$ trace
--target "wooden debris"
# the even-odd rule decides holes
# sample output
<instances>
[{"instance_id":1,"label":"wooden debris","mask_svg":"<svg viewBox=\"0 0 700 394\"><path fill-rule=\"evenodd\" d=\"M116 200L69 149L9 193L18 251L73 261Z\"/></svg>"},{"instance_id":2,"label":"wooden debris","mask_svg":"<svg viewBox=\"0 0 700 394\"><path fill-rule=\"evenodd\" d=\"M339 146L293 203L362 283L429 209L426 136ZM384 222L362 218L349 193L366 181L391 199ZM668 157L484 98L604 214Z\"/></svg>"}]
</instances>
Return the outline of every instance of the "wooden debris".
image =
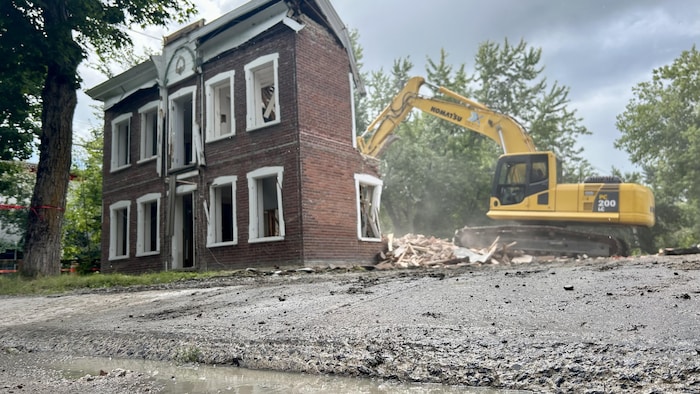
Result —
<instances>
[{"instance_id":1,"label":"wooden debris","mask_svg":"<svg viewBox=\"0 0 700 394\"><path fill-rule=\"evenodd\" d=\"M679 255L696 254L700 254L700 245L694 245L687 248L663 248L659 250L659 255Z\"/></svg>"},{"instance_id":2,"label":"wooden debris","mask_svg":"<svg viewBox=\"0 0 700 394\"><path fill-rule=\"evenodd\" d=\"M457 266L481 264L515 264L531 262L535 259L528 255L524 255L517 251L515 242L507 244L501 242L498 237L487 249L473 249L456 246L452 241L418 234L408 234L398 238L390 234L387 238L386 250L380 251L378 255L379 259L376 269L380 270L387 269L421 267Z\"/></svg>"}]
</instances>

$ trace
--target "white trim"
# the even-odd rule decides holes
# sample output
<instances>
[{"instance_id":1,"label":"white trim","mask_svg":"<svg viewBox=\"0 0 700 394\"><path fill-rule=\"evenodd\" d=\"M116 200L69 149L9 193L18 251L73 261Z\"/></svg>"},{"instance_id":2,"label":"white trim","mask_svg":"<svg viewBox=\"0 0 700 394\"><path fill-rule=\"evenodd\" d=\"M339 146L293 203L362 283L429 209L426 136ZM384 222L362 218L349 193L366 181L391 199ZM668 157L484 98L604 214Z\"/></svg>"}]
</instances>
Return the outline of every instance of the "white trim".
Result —
<instances>
[{"instance_id":1,"label":"white trim","mask_svg":"<svg viewBox=\"0 0 700 394\"><path fill-rule=\"evenodd\" d=\"M303 29L306 26L288 17L285 17L282 21L284 25L288 26L290 28L296 32L298 32Z\"/></svg>"},{"instance_id":2,"label":"white trim","mask_svg":"<svg viewBox=\"0 0 700 394\"><path fill-rule=\"evenodd\" d=\"M114 172L122 170L131 166L130 144L132 131L131 122L132 113L125 113L114 118L111 123L111 134L112 140L110 164L110 172ZM127 132L126 151L127 156L125 164L119 166L119 153L118 149L119 143L117 136L119 130L118 126L125 123L126 123L128 128ZM116 129L117 133L114 133Z\"/></svg>"},{"instance_id":3,"label":"white trim","mask_svg":"<svg viewBox=\"0 0 700 394\"><path fill-rule=\"evenodd\" d=\"M285 226L283 210L282 189L284 167L278 166L272 166L270 167L263 167L247 173L249 196L249 237L248 242L253 243L277 241L284 240L285 234ZM276 176L276 184L278 216L278 221L279 235L264 237L259 234L263 231L259 229L264 226L264 217L261 215L262 209L259 205L263 204L262 197L262 193L259 192L257 182L259 179Z\"/></svg>"},{"instance_id":4,"label":"white trim","mask_svg":"<svg viewBox=\"0 0 700 394\"><path fill-rule=\"evenodd\" d=\"M174 213L173 217L175 226L184 224L183 211L179 209L178 198L189 194L192 198L192 212L193 220L192 224L193 238L192 250L193 264L191 268L197 267L196 261L197 257L196 250L197 238L197 226L196 196L194 192L198 189L196 184L186 184L175 187L175 204L173 205ZM181 232L175 231L171 235L171 251L172 259L170 263L172 269L183 269L184 258L181 254L184 250L180 237Z\"/></svg>"},{"instance_id":5,"label":"white trim","mask_svg":"<svg viewBox=\"0 0 700 394\"><path fill-rule=\"evenodd\" d=\"M137 238L136 257L154 255L160 254L160 221L161 193L149 193L136 199L137 207ZM156 226L156 251L145 251L145 236L144 229L145 219L144 204L156 202L156 208L157 212L156 223L150 223Z\"/></svg>"},{"instance_id":6,"label":"white trim","mask_svg":"<svg viewBox=\"0 0 700 394\"><path fill-rule=\"evenodd\" d=\"M159 151L158 146L158 137L160 126L159 127L161 120L159 114L159 101L157 100L146 104L138 109L140 128L140 144L138 164L150 161L157 159ZM148 123L144 118L146 114L151 112L155 111L156 122L155 139L152 143L156 145L156 154L152 156L146 156L147 146L146 148L147 131Z\"/></svg>"},{"instance_id":7,"label":"white trim","mask_svg":"<svg viewBox=\"0 0 700 394\"><path fill-rule=\"evenodd\" d=\"M189 184L185 185L180 185L176 187L176 195L186 194L189 193L193 192L197 190L197 185L192 185Z\"/></svg>"},{"instance_id":8,"label":"white trim","mask_svg":"<svg viewBox=\"0 0 700 394\"><path fill-rule=\"evenodd\" d=\"M197 86L184 87L169 95L168 100L168 143L170 155L170 162L168 168L173 169L181 168L191 166L197 160L198 154L196 150L196 141L198 130L196 119L197 98L196 95ZM176 123L176 114L181 115L176 110L176 105L178 100L187 96L192 96L192 112L191 116L192 120L191 130L192 130L192 163L180 163L179 160L184 160L185 152L179 152L179 148L185 148L179 146L180 141L176 141L175 129Z\"/></svg>"},{"instance_id":9,"label":"white trim","mask_svg":"<svg viewBox=\"0 0 700 394\"><path fill-rule=\"evenodd\" d=\"M206 81L205 85L206 97L206 142L210 142L230 137L236 134L235 112L234 101L234 81L235 71L231 70L226 72L220 73ZM217 126L216 114L219 109L213 106L219 102L215 95L218 91L218 87L225 84L227 80L229 87L230 104L228 110L229 112L227 122L230 126L230 132L222 135L219 129L217 134L216 124Z\"/></svg>"},{"instance_id":10,"label":"white trim","mask_svg":"<svg viewBox=\"0 0 700 394\"><path fill-rule=\"evenodd\" d=\"M378 224L379 218L378 218L381 201L381 195L383 184L382 180L374 176L367 174L354 174L355 184L356 203L357 221L357 231L358 239L362 241L381 242L381 235L378 237L364 237L362 230L362 220L360 194L360 185L367 185L375 187L372 197L371 205L375 208L374 213Z\"/></svg>"},{"instance_id":11,"label":"white trim","mask_svg":"<svg viewBox=\"0 0 700 394\"><path fill-rule=\"evenodd\" d=\"M355 90L353 74L349 72L348 77L349 77L350 95L349 99L351 104L351 118L352 122L351 131L351 140L353 148L357 149L357 137L358 135L357 130L357 126L355 118L356 117L355 98Z\"/></svg>"},{"instance_id":12,"label":"white trim","mask_svg":"<svg viewBox=\"0 0 700 394\"><path fill-rule=\"evenodd\" d=\"M109 246L109 260L118 260L130 258L129 250L130 252L130 231L129 227L130 219L130 213L131 201L123 200L114 203L109 206L110 228L109 236L110 241ZM119 224L117 216L117 211L120 211L126 208L126 217L125 230L126 238L125 242L126 246L125 254L121 255L116 254L118 238L118 234L117 233L119 229L117 227Z\"/></svg>"},{"instance_id":13,"label":"white trim","mask_svg":"<svg viewBox=\"0 0 700 394\"><path fill-rule=\"evenodd\" d=\"M214 179L209 189L209 199L210 203L206 212L207 222L207 247L215 247L231 245L236 245L238 242L238 231L236 217L237 217L236 190L237 176L222 176ZM232 241L218 242L216 241L218 213L216 212L219 204L216 203L216 189L230 185L232 194ZM205 209L207 208L205 204Z\"/></svg>"},{"instance_id":14,"label":"white trim","mask_svg":"<svg viewBox=\"0 0 700 394\"><path fill-rule=\"evenodd\" d=\"M281 115L279 96L278 64L279 54L275 53L262 56L249 63L244 66L246 83L246 107L247 111L246 120L246 130L251 131L280 123ZM274 93L271 100L274 107L275 119L267 122L263 121L263 115L261 109L262 98L260 96L260 90L259 81L256 77L256 73L266 69L272 67Z\"/></svg>"}]
</instances>

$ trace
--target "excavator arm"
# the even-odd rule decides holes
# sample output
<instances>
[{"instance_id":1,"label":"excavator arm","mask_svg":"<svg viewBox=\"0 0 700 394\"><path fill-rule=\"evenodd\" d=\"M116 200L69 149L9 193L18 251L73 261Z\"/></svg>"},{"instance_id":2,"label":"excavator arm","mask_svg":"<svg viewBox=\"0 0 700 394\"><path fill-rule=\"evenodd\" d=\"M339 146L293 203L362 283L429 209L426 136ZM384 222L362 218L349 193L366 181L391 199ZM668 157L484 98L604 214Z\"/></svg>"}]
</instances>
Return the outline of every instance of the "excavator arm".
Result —
<instances>
[{"instance_id":1,"label":"excavator arm","mask_svg":"<svg viewBox=\"0 0 700 394\"><path fill-rule=\"evenodd\" d=\"M394 138L394 132L400 123L406 119L414 108L489 137L502 147L504 153L516 153L535 152L536 148L531 138L520 124L510 116L493 111L484 105L462 96L446 88L435 86L426 82L422 77L413 77L369 126L363 134L357 138L357 145L360 152L370 157L378 157ZM421 95L419 91L422 86L427 86L435 92L440 93L456 101L449 101Z\"/></svg>"}]
</instances>

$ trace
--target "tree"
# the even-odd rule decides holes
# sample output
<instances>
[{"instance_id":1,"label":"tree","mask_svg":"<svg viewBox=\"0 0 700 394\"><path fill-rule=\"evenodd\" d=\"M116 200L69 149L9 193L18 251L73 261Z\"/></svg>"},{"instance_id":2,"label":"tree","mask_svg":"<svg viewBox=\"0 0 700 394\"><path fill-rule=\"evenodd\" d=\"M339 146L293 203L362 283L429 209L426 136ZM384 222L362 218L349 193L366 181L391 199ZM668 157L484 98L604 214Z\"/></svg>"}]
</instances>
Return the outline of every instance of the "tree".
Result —
<instances>
[{"instance_id":1,"label":"tree","mask_svg":"<svg viewBox=\"0 0 700 394\"><path fill-rule=\"evenodd\" d=\"M667 246L687 246L698 241L700 224L697 220L700 209L700 164L697 159L700 155L700 54L694 46L691 50L685 51L671 64L653 70L651 80L640 83L633 88L634 97L629 101L624 112L617 117L617 127L623 135L614 144L629 153L631 161L643 168L645 181L651 185L655 194L657 223L653 230L658 247Z\"/></svg>"},{"instance_id":2,"label":"tree","mask_svg":"<svg viewBox=\"0 0 700 394\"><path fill-rule=\"evenodd\" d=\"M474 87L474 98L495 110L509 115L520 121L533 139L539 150L552 150L562 162L564 179L576 183L592 173L592 168L589 162L582 157L583 148L576 143L579 136L591 134L576 116L575 111L568 108L569 100L569 88L559 85L556 81L549 87L546 78L541 77L545 67L540 66L541 49L530 47L522 40L513 47L506 38L502 46L493 42L486 42L480 45L475 58L475 73L471 81Z\"/></svg>"},{"instance_id":3,"label":"tree","mask_svg":"<svg viewBox=\"0 0 700 394\"><path fill-rule=\"evenodd\" d=\"M49 1L7 0L0 3L0 54L5 55L4 60L21 71L11 71L0 76L4 83L9 75L25 77L13 81L6 89L29 104L29 93L39 91L42 106L39 160L25 241L24 263L21 268L23 276L52 275L60 273L60 239L71 163L72 123L79 85L78 67L91 51L105 53L128 46L132 43L123 28L131 26L163 25L174 19L181 22L195 13L192 0L53 0Z\"/></svg>"},{"instance_id":4,"label":"tree","mask_svg":"<svg viewBox=\"0 0 700 394\"><path fill-rule=\"evenodd\" d=\"M6 234L10 235L9 239L0 239L0 252L10 249L18 251L23 244L22 238L27 222L28 212L27 208L31 197L31 186L34 181L34 176L31 165L25 162L15 161L0 161L0 200L0 204L4 204L8 205L10 209L0 209L0 228ZM19 239L18 243L15 239Z\"/></svg>"},{"instance_id":5,"label":"tree","mask_svg":"<svg viewBox=\"0 0 700 394\"><path fill-rule=\"evenodd\" d=\"M76 158L72 171L72 180L69 188L67 200L67 208L64 218L62 256L64 260L80 260L80 271L87 271L94 261L99 261L101 254L101 247L102 178L103 142L103 130L95 127L87 138L82 138L76 146L74 157Z\"/></svg>"}]
</instances>

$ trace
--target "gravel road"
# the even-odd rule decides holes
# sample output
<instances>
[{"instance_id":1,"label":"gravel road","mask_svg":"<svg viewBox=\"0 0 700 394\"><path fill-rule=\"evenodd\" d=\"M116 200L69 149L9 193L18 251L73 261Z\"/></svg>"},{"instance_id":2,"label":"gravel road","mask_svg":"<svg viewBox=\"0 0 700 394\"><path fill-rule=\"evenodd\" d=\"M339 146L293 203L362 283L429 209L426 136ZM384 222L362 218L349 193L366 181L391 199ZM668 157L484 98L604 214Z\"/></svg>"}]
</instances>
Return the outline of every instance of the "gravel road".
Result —
<instances>
[{"instance_id":1,"label":"gravel road","mask_svg":"<svg viewBox=\"0 0 700 394\"><path fill-rule=\"evenodd\" d=\"M331 270L308 274L302 271L276 273L251 271L204 281L186 281L160 287L99 290L45 297L0 297L0 393L61 392L156 392L160 389L138 373L129 371L105 371L105 376L68 379L42 365L62 357L95 356L179 361L320 374L334 374L406 381L478 386L539 392L584 393L640 392L645 393L700 393L700 255L556 261L556 262L387 271Z\"/></svg>"}]
</instances>

